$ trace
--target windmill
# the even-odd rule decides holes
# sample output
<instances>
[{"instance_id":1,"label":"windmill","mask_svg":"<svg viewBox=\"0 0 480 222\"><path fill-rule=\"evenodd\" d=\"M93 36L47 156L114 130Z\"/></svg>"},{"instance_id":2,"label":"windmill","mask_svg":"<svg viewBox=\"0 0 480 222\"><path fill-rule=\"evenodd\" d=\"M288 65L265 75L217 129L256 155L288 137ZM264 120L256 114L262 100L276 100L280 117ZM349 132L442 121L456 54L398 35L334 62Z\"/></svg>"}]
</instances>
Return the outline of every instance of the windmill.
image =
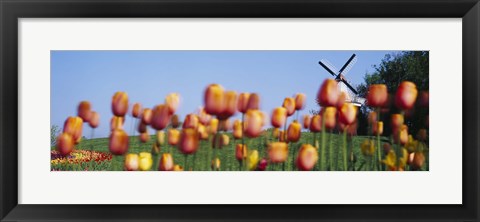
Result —
<instances>
[{"instance_id":1,"label":"windmill","mask_svg":"<svg viewBox=\"0 0 480 222\"><path fill-rule=\"evenodd\" d=\"M342 67L339 71L327 60L323 59L319 61L319 64L325 69L332 75L334 76L336 81L337 81L339 90L346 93L347 97L346 102L354 104L356 106L362 106L365 102L365 98L358 97L358 93L356 90L349 82L345 77L345 76L350 70L356 62L357 58L355 54L353 54Z\"/></svg>"}]
</instances>

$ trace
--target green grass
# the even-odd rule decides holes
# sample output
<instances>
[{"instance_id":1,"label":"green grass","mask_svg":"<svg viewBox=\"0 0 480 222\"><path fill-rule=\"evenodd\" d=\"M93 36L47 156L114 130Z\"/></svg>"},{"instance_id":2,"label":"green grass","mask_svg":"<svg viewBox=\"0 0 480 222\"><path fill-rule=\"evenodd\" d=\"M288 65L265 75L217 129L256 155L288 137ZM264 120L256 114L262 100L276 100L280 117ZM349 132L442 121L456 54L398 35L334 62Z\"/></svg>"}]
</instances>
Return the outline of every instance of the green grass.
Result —
<instances>
[{"instance_id":1,"label":"green grass","mask_svg":"<svg viewBox=\"0 0 480 222\"><path fill-rule=\"evenodd\" d=\"M240 170L240 165L235 156L235 145L241 143L241 140L234 140L231 133L226 133L230 138L230 144L220 149L212 149L211 141L201 141L200 146L195 154L184 156L178 149L167 144L162 145L159 155L153 155L154 159L154 165L151 170L157 170L159 159L162 153L169 152L171 149L175 164L183 166L185 170L206 171L211 171L211 161L214 155L221 159L221 171L236 171ZM294 157L302 144L307 143L314 145L314 136L316 136L319 144L321 144L321 133L315 134L308 132L303 132L300 141L296 143L289 143L289 157L285 164L269 165L266 170L280 170L293 171L297 170L295 165ZM361 152L360 145L366 139L372 137L362 136L354 136L348 146L348 150L352 148L356 160L353 165L349 165L349 170L361 171L370 170L377 170L374 166L378 160L366 158ZM329 141L331 140L333 151L333 170L343 170L343 135L326 133L325 161L328 167L330 158L329 149ZM266 135L253 139L246 138L245 141L249 150L257 149L260 155L260 159L267 156L267 142L274 141L269 131ZM95 139L83 139L76 147L76 149L109 152L108 145L108 138L97 138ZM153 143L155 142L155 137L153 134L147 143L141 143L137 136L130 136L130 145L128 153L151 152ZM112 164L108 166L108 170L118 171L123 170L124 156L114 156L112 160ZM389 139L382 137L382 144ZM382 158L384 157L383 148L381 148ZM314 170L318 170L317 166Z\"/></svg>"}]
</instances>

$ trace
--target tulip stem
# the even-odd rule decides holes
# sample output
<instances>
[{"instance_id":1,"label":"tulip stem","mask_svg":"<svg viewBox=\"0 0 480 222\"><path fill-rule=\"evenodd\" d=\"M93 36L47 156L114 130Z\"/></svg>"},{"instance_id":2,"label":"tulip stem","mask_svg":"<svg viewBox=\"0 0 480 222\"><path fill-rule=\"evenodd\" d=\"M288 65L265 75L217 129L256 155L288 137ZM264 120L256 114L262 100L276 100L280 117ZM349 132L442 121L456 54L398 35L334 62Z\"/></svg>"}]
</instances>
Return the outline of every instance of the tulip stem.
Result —
<instances>
[{"instance_id":1,"label":"tulip stem","mask_svg":"<svg viewBox=\"0 0 480 222\"><path fill-rule=\"evenodd\" d=\"M184 154L184 167L185 171L188 171L187 165L187 161L188 155L186 154Z\"/></svg>"},{"instance_id":2,"label":"tulip stem","mask_svg":"<svg viewBox=\"0 0 480 222\"><path fill-rule=\"evenodd\" d=\"M323 112L322 117L322 121L321 138L321 157L320 155L321 161L321 170L325 170L326 165L325 162L325 143L326 136L325 129L325 113L327 112Z\"/></svg>"},{"instance_id":3,"label":"tulip stem","mask_svg":"<svg viewBox=\"0 0 480 222\"><path fill-rule=\"evenodd\" d=\"M343 135L343 155L344 169L345 171L349 170L347 168L347 131L349 126L347 125L344 130Z\"/></svg>"},{"instance_id":4,"label":"tulip stem","mask_svg":"<svg viewBox=\"0 0 480 222\"><path fill-rule=\"evenodd\" d=\"M333 152L332 141L332 137L333 135L331 131L330 130L329 137L329 165L330 171L333 171Z\"/></svg>"}]
</instances>

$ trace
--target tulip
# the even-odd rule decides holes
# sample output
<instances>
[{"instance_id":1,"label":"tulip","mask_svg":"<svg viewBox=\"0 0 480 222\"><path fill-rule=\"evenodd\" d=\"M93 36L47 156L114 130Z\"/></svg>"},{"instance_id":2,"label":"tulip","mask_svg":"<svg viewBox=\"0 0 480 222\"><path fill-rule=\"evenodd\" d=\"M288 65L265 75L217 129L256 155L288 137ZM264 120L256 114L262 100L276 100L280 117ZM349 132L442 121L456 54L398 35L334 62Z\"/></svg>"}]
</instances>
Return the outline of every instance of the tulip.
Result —
<instances>
[{"instance_id":1,"label":"tulip","mask_svg":"<svg viewBox=\"0 0 480 222\"><path fill-rule=\"evenodd\" d=\"M369 113L368 116L368 123L373 125L376 121L377 123L377 112L373 111Z\"/></svg>"},{"instance_id":2,"label":"tulip","mask_svg":"<svg viewBox=\"0 0 480 222\"><path fill-rule=\"evenodd\" d=\"M262 132L262 128L263 122L262 114L260 111L256 110L248 110L245 117L245 128L244 126L245 135L250 138L254 138L259 136Z\"/></svg>"},{"instance_id":3,"label":"tulip","mask_svg":"<svg viewBox=\"0 0 480 222\"><path fill-rule=\"evenodd\" d=\"M369 86L369 88L367 96L367 102L369 106L374 107L382 107L386 105L388 100L388 95L387 88L385 84L373 84Z\"/></svg>"},{"instance_id":4,"label":"tulip","mask_svg":"<svg viewBox=\"0 0 480 222\"><path fill-rule=\"evenodd\" d=\"M221 143L223 146L227 146L228 145L230 140L228 135L224 134L223 133L221 139Z\"/></svg>"},{"instance_id":5,"label":"tulip","mask_svg":"<svg viewBox=\"0 0 480 222\"><path fill-rule=\"evenodd\" d=\"M174 161L172 155L169 153L163 153L160 160L159 169L161 171L170 171L174 170Z\"/></svg>"},{"instance_id":6,"label":"tulip","mask_svg":"<svg viewBox=\"0 0 480 222\"><path fill-rule=\"evenodd\" d=\"M280 135L280 131L279 128L273 128L272 134L273 138L274 138L278 139Z\"/></svg>"},{"instance_id":7,"label":"tulip","mask_svg":"<svg viewBox=\"0 0 480 222\"><path fill-rule=\"evenodd\" d=\"M389 170L396 170L396 164L397 158L394 150L390 150L386 156L386 158L381 162L383 163L387 166Z\"/></svg>"},{"instance_id":8,"label":"tulip","mask_svg":"<svg viewBox=\"0 0 480 222\"><path fill-rule=\"evenodd\" d=\"M185 118L184 122L183 123L183 128L189 128L196 129L199 123L198 117L194 114L188 114Z\"/></svg>"},{"instance_id":9,"label":"tulip","mask_svg":"<svg viewBox=\"0 0 480 222\"><path fill-rule=\"evenodd\" d=\"M227 119L233 115L234 115L237 109L237 93L234 91L227 91L224 96L223 107L222 112L216 116L221 120L223 120Z\"/></svg>"},{"instance_id":10,"label":"tulip","mask_svg":"<svg viewBox=\"0 0 480 222\"><path fill-rule=\"evenodd\" d=\"M344 124L347 125L353 124L356 118L357 110L357 109L353 104L349 103L346 103L340 108L339 113L339 121Z\"/></svg>"},{"instance_id":11,"label":"tulip","mask_svg":"<svg viewBox=\"0 0 480 222\"><path fill-rule=\"evenodd\" d=\"M420 94L419 100L419 104L421 107L425 107L428 108L429 106L429 92L427 91L422 91Z\"/></svg>"},{"instance_id":12,"label":"tulip","mask_svg":"<svg viewBox=\"0 0 480 222\"><path fill-rule=\"evenodd\" d=\"M209 136L207 129L204 125L200 123L197 128L197 131L199 135L199 138L202 140L206 140L210 137Z\"/></svg>"},{"instance_id":13,"label":"tulip","mask_svg":"<svg viewBox=\"0 0 480 222\"><path fill-rule=\"evenodd\" d=\"M404 122L404 118L403 115L399 114L392 114L391 117L391 125L394 131L397 129L398 129L402 126Z\"/></svg>"},{"instance_id":14,"label":"tulip","mask_svg":"<svg viewBox=\"0 0 480 222\"><path fill-rule=\"evenodd\" d=\"M211 165L212 170L220 170L221 162L219 158L214 158L216 159L212 160Z\"/></svg>"},{"instance_id":15,"label":"tulip","mask_svg":"<svg viewBox=\"0 0 480 222\"><path fill-rule=\"evenodd\" d=\"M249 170L255 170L257 167L259 160L259 154L257 150L251 150L253 151L249 152L247 159L247 166Z\"/></svg>"},{"instance_id":16,"label":"tulip","mask_svg":"<svg viewBox=\"0 0 480 222\"><path fill-rule=\"evenodd\" d=\"M180 131L179 131L176 129L169 129L168 132L168 143L173 146L177 145L180 140Z\"/></svg>"},{"instance_id":17,"label":"tulip","mask_svg":"<svg viewBox=\"0 0 480 222\"><path fill-rule=\"evenodd\" d=\"M132 116L136 118L139 118L142 112L142 105L140 103L136 103L133 105L132 112Z\"/></svg>"},{"instance_id":18,"label":"tulip","mask_svg":"<svg viewBox=\"0 0 480 222\"><path fill-rule=\"evenodd\" d=\"M161 130L165 128L168 124L170 120L171 115L170 117L169 111L167 106L162 104L163 105L158 105L153 109L152 113L152 117L150 125L155 129L157 130Z\"/></svg>"},{"instance_id":19,"label":"tulip","mask_svg":"<svg viewBox=\"0 0 480 222\"><path fill-rule=\"evenodd\" d=\"M127 134L124 130L113 130L110 135L109 138L109 149L112 154L117 155L121 155L125 154L128 150L129 140L129 138Z\"/></svg>"},{"instance_id":20,"label":"tulip","mask_svg":"<svg viewBox=\"0 0 480 222\"><path fill-rule=\"evenodd\" d=\"M322 84L317 94L317 100L320 105L324 107L329 106L336 106L338 100L339 94L337 83L338 82L333 79L326 79Z\"/></svg>"},{"instance_id":21,"label":"tulip","mask_svg":"<svg viewBox=\"0 0 480 222\"><path fill-rule=\"evenodd\" d=\"M262 158L259 163L257 167L257 170L261 171L265 171L267 167L268 163L268 161L264 158Z\"/></svg>"},{"instance_id":22,"label":"tulip","mask_svg":"<svg viewBox=\"0 0 480 222\"><path fill-rule=\"evenodd\" d=\"M143 133L141 133L139 137L140 137L140 141L143 143L145 143L149 141L150 139L150 134L149 136L148 131L147 131Z\"/></svg>"},{"instance_id":23,"label":"tulip","mask_svg":"<svg viewBox=\"0 0 480 222\"><path fill-rule=\"evenodd\" d=\"M229 119L225 119L225 120L220 121L220 130L223 131L228 131L232 129L232 125Z\"/></svg>"},{"instance_id":24,"label":"tulip","mask_svg":"<svg viewBox=\"0 0 480 222\"><path fill-rule=\"evenodd\" d=\"M239 96L237 106L238 111L245 114L248 109L248 105L250 94L251 93L240 93Z\"/></svg>"},{"instance_id":25,"label":"tulip","mask_svg":"<svg viewBox=\"0 0 480 222\"><path fill-rule=\"evenodd\" d=\"M306 104L306 95L302 93L298 93L297 95L296 93L295 102L295 110L303 110Z\"/></svg>"},{"instance_id":26,"label":"tulip","mask_svg":"<svg viewBox=\"0 0 480 222\"><path fill-rule=\"evenodd\" d=\"M323 107L321 113L323 119L324 117L325 127L326 129L330 130L335 128L336 124L336 115L337 109L334 107Z\"/></svg>"},{"instance_id":27,"label":"tulip","mask_svg":"<svg viewBox=\"0 0 480 222\"><path fill-rule=\"evenodd\" d=\"M279 132L279 142L284 142L288 143L288 142L285 131L281 130Z\"/></svg>"},{"instance_id":28,"label":"tulip","mask_svg":"<svg viewBox=\"0 0 480 222\"><path fill-rule=\"evenodd\" d=\"M414 155L411 165L412 165L412 168L417 170L421 168L423 165L425 161L425 156L423 152L415 152Z\"/></svg>"},{"instance_id":29,"label":"tulip","mask_svg":"<svg viewBox=\"0 0 480 222\"><path fill-rule=\"evenodd\" d=\"M286 121L287 115L287 109L283 107L278 107L273 110L271 120L271 125L276 128L278 128L283 127Z\"/></svg>"},{"instance_id":30,"label":"tulip","mask_svg":"<svg viewBox=\"0 0 480 222\"><path fill-rule=\"evenodd\" d=\"M389 143L385 143L384 142L383 147L384 154L388 154L392 149L391 145Z\"/></svg>"},{"instance_id":31,"label":"tulip","mask_svg":"<svg viewBox=\"0 0 480 222\"><path fill-rule=\"evenodd\" d=\"M216 148L221 149L223 145L223 135L219 134L215 134L212 139L212 148Z\"/></svg>"},{"instance_id":32,"label":"tulip","mask_svg":"<svg viewBox=\"0 0 480 222\"><path fill-rule=\"evenodd\" d=\"M406 125L402 125L399 130L393 132L394 134L394 139L395 143L401 143L399 144L403 145L407 144L408 140L408 127Z\"/></svg>"},{"instance_id":33,"label":"tulip","mask_svg":"<svg viewBox=\"0 0 480 222\"><path fill-rule=\"evenodd\" d=\"M78 106L78 110L77 114L83 121L84 122L89 122L91 117L91 106L90 102L86 101L81 101Z\"/></svg>"},{"instance_id":34,"label":"tulip","mask_svg":"<svg viewBox=\"0 0 480 222\"><path fill-rule=\"evenodd\" d=\"M63 132L57 138L57 140L56 145L57 149L62 156L66 156L70 154L74 149L74 140L71 134Z\"/></svg>"},{"instance_id":35,"label":"tulip","mask_svg":"<svg viewBox=\"0 0 480 222\"><path fill-rule=\"evenodd\" d=\"M180 103L180 97L178 93L170 93L172 94L168 94L165 99L165 104L167 105L169 112L170 115L174 114L176 111Z\"/></svg>"},{"instance_id":36,"label":"tulip","mask_svg":"<svg viewBox=\"0 0 480 222\"><path fill-rule=\"evenodd\" d=\"M311 120L311 116L307 114L306 114L304 115L303 116L303 128L305 129L309 129L310 127Z\"/></svg>"},{"instance_id":37,"label":"tulip","mask_svg":"<svg viewBox=\"0 0 480 222\"><path fill-rule=\"evenodd\" d=\"M236 146L236 159L239 161L241 161L247 157L247 151L248 149L246 145L238 144Z\"/></svg>"},{"instance_id":38,"label":"tulip","mask_svg":"<svg viewBox=\"0 0 480 222\"><path fill-rule=\"evenodd\" d=\"M318 153L316 148L309 144L303 144L300 149L299 152L298 156L296 160L296 164L299 170L306 171L312 170L314 167L318 160Z\"/></svg>"},{"instance_id":39,"label":"tulip","mask_svg":"<svg viewBox=\"0 0 480 222\"><path fill-rule=\"evenodd\" d=\"M336 106L337 108L341 108L346 101L349 100L350 100L348 94L344 92L340 92L340 93L337 100Z\"/></svg>"},{"instance_id":40,"label":"tulip","mask_svg":"<svg viewBox=\"0 0 480 222\"><path fill-rule=\"evenodd\" d=\"M254 93L250 94L247 105L247 112L248 110L249 109L254 110L258 110L260 106L260 98L258 94Z\"/></svg>"},{"instance_id":41,"label":"tulip","mask_svg":"<svg viewBox=\"0 0 480 222\"><path fill-rule=\"evenodd\" d=\"M313 132L320 132L322 129L322 122L321 118L322 118L321 116L317 114L318 115L314 115L311 119L310 126L310 131Z\"/></svg>"},{"instance_id":42,"label":"tulip","mask_svg":"<svg viewBox=\"0 0 480 222\"><path fill-rule=\"evenodd\" d=\"M70 134L73 138L75 144L78 144L80 141L82 136L83 120L79 117L68 117L65 122L64 125L63 132L66 133Z\"/></svg>"},{"instance_id":43,"label":"tulip","mask_svg":"<svg viewBox=\"0 0 480 222\"><path fill-rule=\"evenodd\" d=\"M93 111L91 113L91 117L89 122L89 126L92 128L97 128L99 124L100 118L99 114L97 112Z\"/></svg>"},{"instance_id":44,"label":"tulip","mask_svg":"<svg viewBox=\"0 0 480 222\"><path fill-rule=\"evenodd\" d=\"M373 134L377 136L379 136L383 134L383 123L384 122L381 121L377 122L377 123L373 125Z\"/></svg>"},{"instance_id":45,"label":"tulip","mask_svg":"<svg viewBox=\"0 0 480 222\"><path fill-rule=\"evenodd\" d=\"M198 116L200 123L202 123L204 125L208 125L210 121L212 116L207 113L206 112L204 108L200 108L199 113L198 111Z\"/></svg>"},{"instance_id":46,"label":"tulip","mask_svg":"<svg viewBox=\"0 0 480 222\"><path fill-rule=\"evenodd\" d=\"M152 118L153 113L151 109L147 108L144 108L141 117L142 123L146 124L147 125L151 124Z\"/></svg>"},{"instance_id":47,"label":"tulip","mask_svg":"<svg viewBox=\"0 0 480 222\"><path fill-rule=\"evenodd\" d=\"M218 119L213 119L211 120L210 121L210 122L208 126L208 132L211 134L216 134L218 130Z\"/></svg>"},{"instance_id":48,"label":"tulip","mask_svg":"<svg viewBox=\"0 0 480 222\"><path fill-rule=\"evenodd\" d=\"M224 105L224 96L225 96L223 87L221 85L215 84L210 84L205 91L204 96L205 111L209 114L212 115L219 115L223 111Z\"/></svg>"},{"instance_id":49,"label":"tulip","mask_svg":"<svg viewBox=\"0 0 480 222\"><path fill-rule=\"evenodd\" d=\"M416 86L413 82L405 81L401 83L400 84L396 93L395 102L397 107L404 110L407 110L412 108L415 102L418 92Z\"/></svg>"},{"instance_id":50,"label":"tulip","mask_svg":"<svg viewBox=\"0 0 480 222\"><path fill-rule=\"evenodd\" d=\"M287 116L290 116L294 114L296 106L295 105L295 100L293 98L289 97L285 98L282 106L287 110Z\"/></svg>"},{"instance_id":51,"label":"tulip","mask_svg":"<svg viewBox=\"0 0 480 222\"><path fill-rule=\"evenodd\" d=\"M295 142L299 141L301 134L301 124L299 124L295 119L289 126L287 132L287 140L290 142Z\"/></svg>"},{"instance_id":52,"label":"tulip","mask_svg":"<svg viewBox=\"0 0 480 222\"><path fill-rule=\"evenodd\" d=\"M179 145L180 151L184 154L191 154L196 152L199 146L199 137L197 131L193 129L189 128L182 130L180 136Z\"/></svg>"},{"instance_id":53,"label":"tulip","mask_svg":"<svg viewBox=\"0 0 480 222\"><path fill-rule=\"evenodd\" d=\"M111 119L110 124L111 131L119 129L117 130L123 130L123 126L125 119L124 117L113 116Z\"/></svg>"},{"instance_id":54,"label":"tulip","mask_svg":"<svg viewBox=\"0 0 480 222\"><path fill-rule=\"evenodd\" d=\"M174 128L178 128L180 124L178 114L177 116L176 114L172 116L171 119L171 127Z\"/></svg>"},{"instance_id":55,"label":"tulip","mask_svg":"<svg viewBox=\"0 0 480 222\"><path fill-rule=\"evenodd\" d=\"M268 152L269 158L272 163L281 163L286 161L288 156L288 147L287 143L283 142L272 142L274 143L270 143L268 147Z\"/></svg>"},{"instance_id":56,"label":"tulip","mask_svg":"<svg viewBox=\"0 0 480 222\"><path fill-rule=\"evenodd\" d=\"M153 161L151 153L145 152L141 152L139 155L139 169L142 171L148 171L152 168L153 164Z\"/></svg>"},{"instance_id":57,"label":"tulip","mask_svg":"<svg viewBox=\"0 0 480 222\"><path fill-rule=\"evenodd\" d=\"M173 171L183 171L184 170L182 166L178 165L175 165L173 169Z\"/></svg>"},{"instance_id":58,"label":"tulip","mask_svg":"<svg viewBox=\"0 0 480 222\"><path fill-rule=\"evenodd\" d=\"M243 135L242 128L242 122L238 119L234 121L233 128L233 136L235 139L239 139L242 138L242 133Z\"/></svg>"},{"instance_id":59,"label":"tulip","mask_svg":"<svg viewBox=\"0 0 480 222\"><path fill-rule=\"evenodd\" d=\"M124 92L116 92L113 97L112 100L112 111L115 116L124 117L128 110L128 95Z\"/></svg>"},{"instance_id":60,"label":"tulip","mask_svg":"<svg viewBox=\"0 0 480 222\"><path fill-rule=\"evenodd\" d=\"M159 154L160 150L160 144L159 146L158 142L154 142L156 143L152 143L152 146L151 153L158 154Z\"/></svg>"},{"instance_id":61,"label":"tulip","mask_svg":"<svg viewBox=\"0 0 480 222\"><path fill-rule=\"evenodd\" d=\"M139 133L145 133L147 130L147 125L145 123L141 122L139 123L138 124L138 129L137 129Z\"/></svg>"},{"instance_id":62,"label":"tulip","mask_svg":"<svg viewBox=\"0 0 480 222\"><path fill-rule=\"evenodd\" d=\"M428 134L426 129L420 129L417 134L417 138L418 140L423 141L425 142L427 139L427 134Z\"/></svg>"},{"instance_id":63,"label":"tulip","mask_svg":"<svg viewBox=\"0 0 480 222\"><path fill-rule=\"evenodd\" d=\"M373 156L374 152L375 152L375 148L374 141L369 139L365 139L361 145L361 151L363 155L368 156Z\"/></svg>"},{"instance_id":64,"label":"tulip","mask_svg":"<svg viewBox=\"0 0 480 222\"><path fill-rule=\"evenodd\" d=\"M125 160L124 165L125 170L130 171L134 171L138 170L139 164L139 158L138 154L136 154L130 153L125 156Z\"/></svg>"}]
</instances>

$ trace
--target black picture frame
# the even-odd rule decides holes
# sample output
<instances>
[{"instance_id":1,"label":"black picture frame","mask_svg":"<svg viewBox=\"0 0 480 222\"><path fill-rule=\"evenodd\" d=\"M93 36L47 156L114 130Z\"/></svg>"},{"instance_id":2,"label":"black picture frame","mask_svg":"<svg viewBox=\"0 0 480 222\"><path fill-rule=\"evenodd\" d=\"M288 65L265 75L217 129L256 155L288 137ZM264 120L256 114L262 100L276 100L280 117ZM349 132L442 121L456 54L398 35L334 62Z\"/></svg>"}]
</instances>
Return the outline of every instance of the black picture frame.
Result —
<instances>
[{"instance_id":1,"label":"black picture frame","mask_svg":"<svg viewBox=\"0 0 480 222\"><path fill-rule=\"evenodd\" d=\"M145 221L159 220L166 221L214 220L225 221L263 221L267 220L282 221L299 221L303 220L330 221L479 221L480 214L479 155L478 126L479 106L480 16L480 5L478 0L277 0L194 0L122 0L116 1L96 0L0 0L1 57L0 92L0 213L1 221ZM215 18L236 17L291 17L320 17L423 18L427 17L436 18L453 17L462 18L462 54L463 58L462 71L463 134L462 138L463 162L462 180L463 186L463 204L459 205L63 205L30 205L18 204L18 66L18 18L45 18L75 18L80 17L95 18L146 17L211 17ZM452 150L461 148L452 146Z\"/></svg>"}]
</instances>

